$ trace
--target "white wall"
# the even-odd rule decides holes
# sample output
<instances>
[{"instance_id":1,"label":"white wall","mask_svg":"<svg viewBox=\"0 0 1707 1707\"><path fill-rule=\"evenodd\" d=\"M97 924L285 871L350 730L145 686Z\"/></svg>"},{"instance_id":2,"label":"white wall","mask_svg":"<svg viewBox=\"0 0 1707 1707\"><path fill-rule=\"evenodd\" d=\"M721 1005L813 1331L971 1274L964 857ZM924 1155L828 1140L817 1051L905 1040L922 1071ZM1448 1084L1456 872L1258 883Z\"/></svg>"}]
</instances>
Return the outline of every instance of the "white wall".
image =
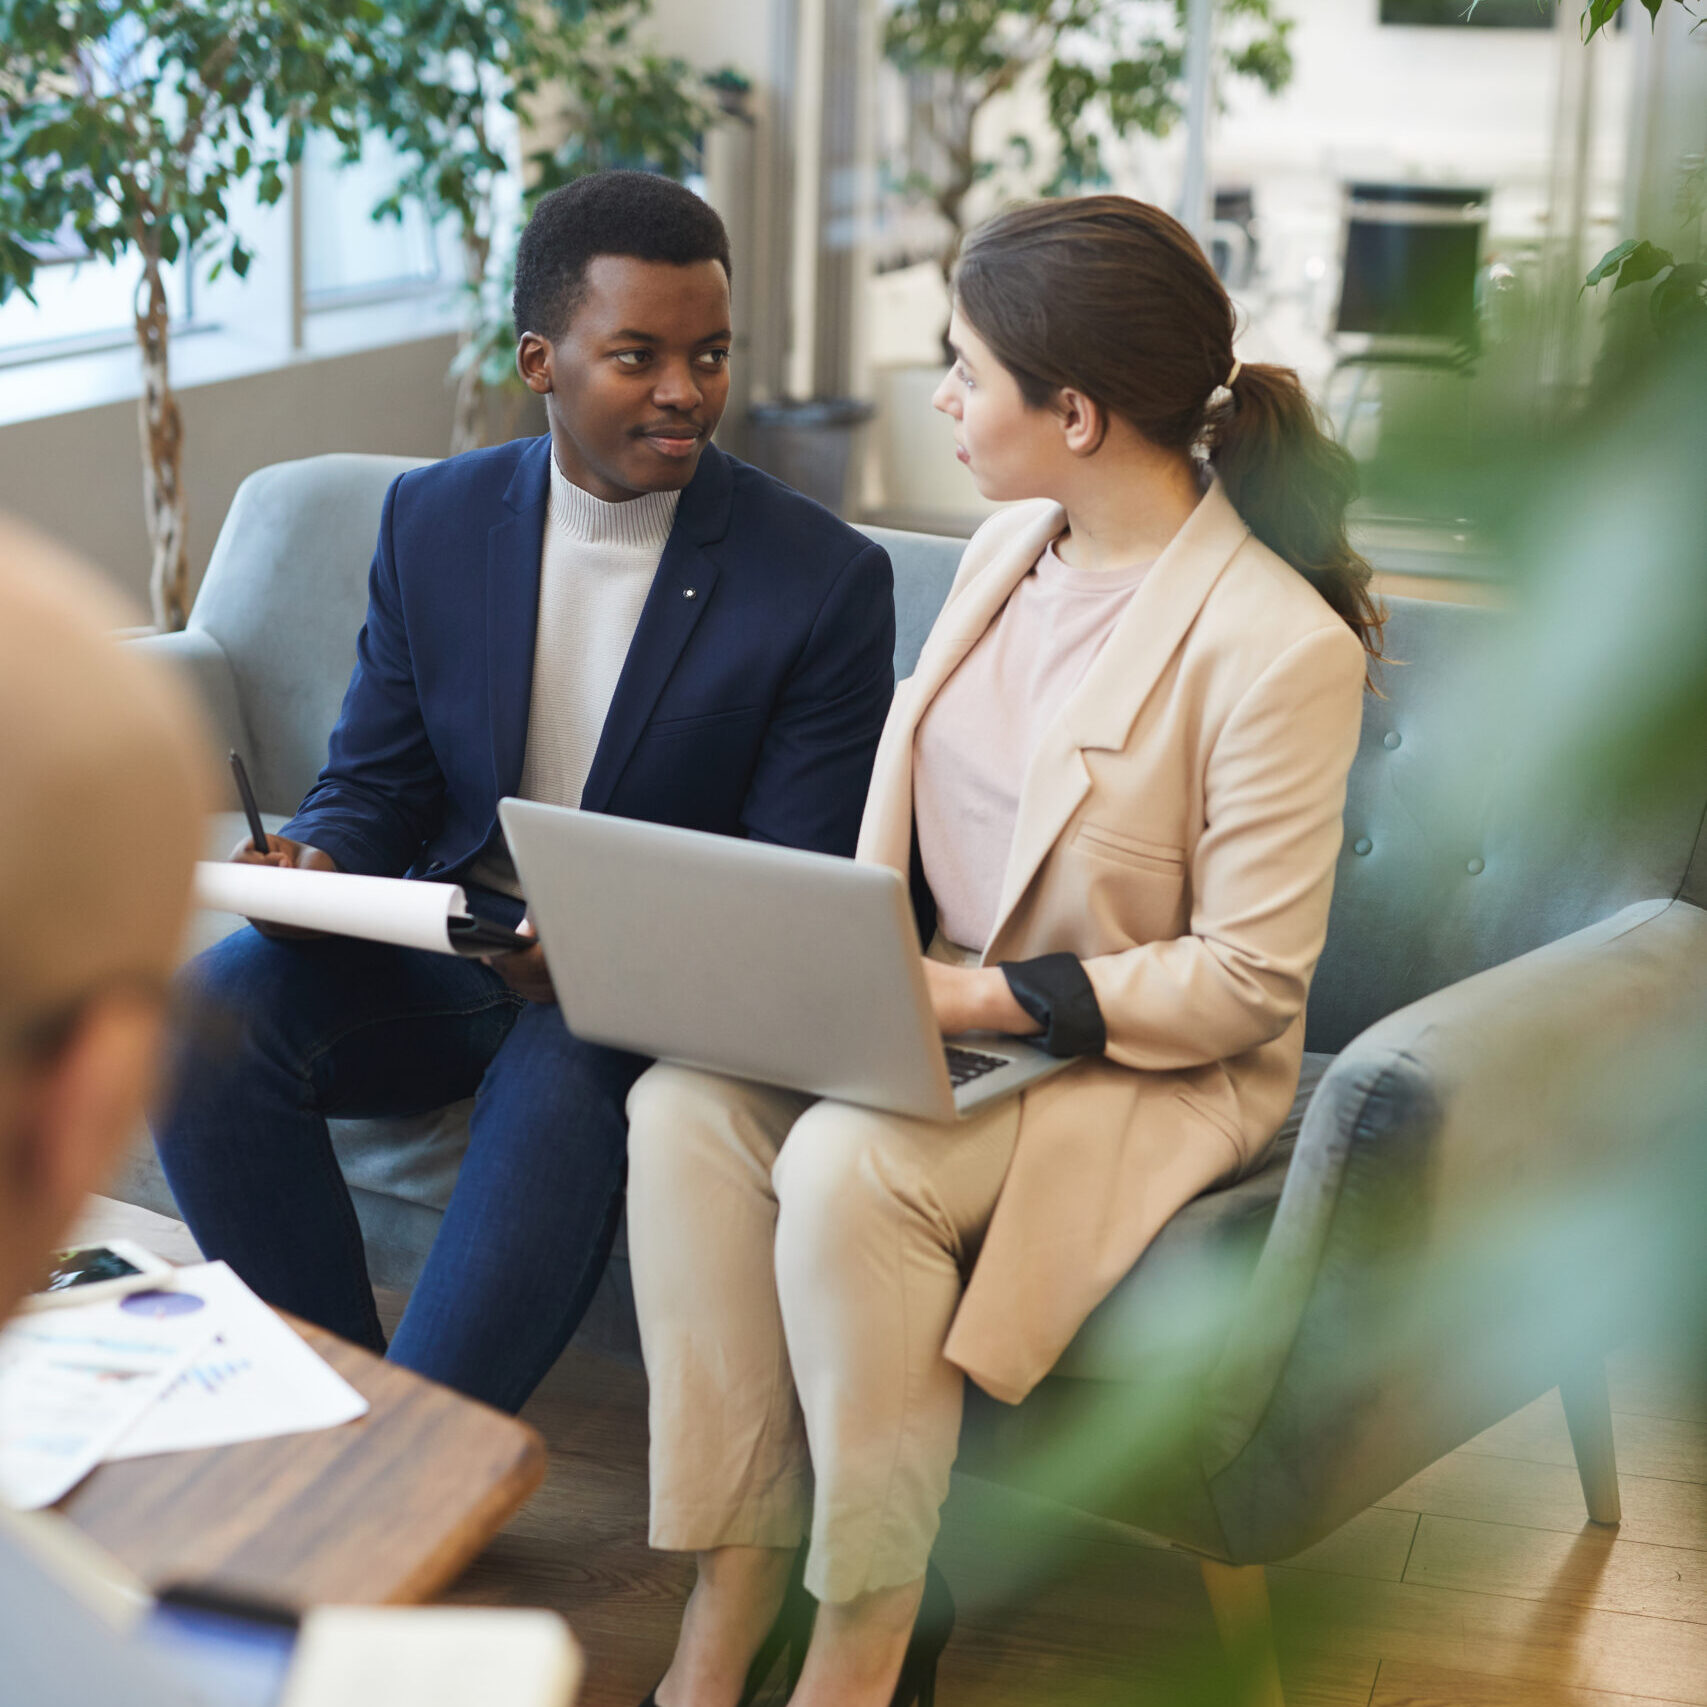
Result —
<instances>
[{"instance_id":1,"label":"white wall","mask_svg":"<svg viewBox=\"0 0 1707 1707\"><path fill-rule=\"evenodd\" d=\"M1378 0L1282 0L1282 9L1296 21L1291 39L1296 72L1288 89L1272 99L1253 87L1234 89L1213 137L1218 171L1424 175L1465 181L1540 184L1546 175L1560 51L1559 30L1401 27L1378 23ZM1608 147L1621 153L1623 107L1628 77L1629 41L1620 34L1597 42L1604 90L1603 119ZM1564 30L1573 60L1585 51L1576 36L1577 5L1563 0ZM1618 182L1617 159L1606 164L1605 182Z\"/></svg>"},{"instance_id":2,"label":"white wall","mask_svg":"<svg viewBox=\"0 0 1707 1707\"><path fill-rule=\"evenodd\" d=\"M181 391L192 581L198 584L232 496L245 475L268 463L331 451L357 451L426 456L443 455L448 445L453 407L444 376L456 341L447 335L316 360L304 360L270 371ZM135 402L126 400L0 427L0 509L18 515L59 539L109 574L145 611L149 560L141 500L140 454Z\"/></svg>"}]
</instances>

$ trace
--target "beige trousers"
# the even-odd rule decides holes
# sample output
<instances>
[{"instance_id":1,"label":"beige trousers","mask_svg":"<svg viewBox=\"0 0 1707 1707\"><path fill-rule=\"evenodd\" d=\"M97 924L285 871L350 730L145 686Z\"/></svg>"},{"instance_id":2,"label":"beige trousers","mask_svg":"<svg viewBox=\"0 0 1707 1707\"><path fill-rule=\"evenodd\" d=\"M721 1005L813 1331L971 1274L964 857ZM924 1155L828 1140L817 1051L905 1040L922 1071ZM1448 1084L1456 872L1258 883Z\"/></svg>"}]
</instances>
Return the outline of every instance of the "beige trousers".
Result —
<instances>
[{"instance_id":1,"label":"beige trousers","mask_svg":"<svg viewBox=\"0 0 1707 1707\"><path fill-rule=\"evenodd\" d=\"M941 1355L949 1326L1012 1156L1022 1099L1012 1096L964 1121L939 1125L661 1064L640 1077L629 1097L628 1245L650 1395L651 1545L692 1552L727 1545L794 1547L810 1532L806 1585L818 1599L836 1602L911 1581L925 1572L958 1443L964 1376Z\"/></svg>"}]
</instances>

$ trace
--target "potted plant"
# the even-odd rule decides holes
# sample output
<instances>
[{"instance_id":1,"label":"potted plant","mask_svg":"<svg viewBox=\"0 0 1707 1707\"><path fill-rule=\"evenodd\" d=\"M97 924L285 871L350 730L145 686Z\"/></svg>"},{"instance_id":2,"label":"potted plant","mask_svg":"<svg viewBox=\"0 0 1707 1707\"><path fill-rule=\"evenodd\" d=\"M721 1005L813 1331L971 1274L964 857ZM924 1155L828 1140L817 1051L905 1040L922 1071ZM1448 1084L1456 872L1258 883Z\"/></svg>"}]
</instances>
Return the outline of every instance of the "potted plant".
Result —
<instances>
[{"instance_id":1,"label":"potted plant","mask_svg":"<svg viewBox=\"0 0 1707 1707\"><path fill-rule=\"evenodd\" d=\"M154 624L162 630L182 627L189 607L182 421L170 377L170 319L165 272L175 261L246 273L251 258L229 222L229 200L240 185L251 183L263 204L277 202L311 125L354 138L348 91L363 73L362 31L381 11L372 0L16 0L0 9L0 302L16 289L31 299L36 269L56 249L111 263L132 254L142 262L133 319L144 380L139 405L145 516L151 551L150 595Z\"/></svg>"}]
</instances>

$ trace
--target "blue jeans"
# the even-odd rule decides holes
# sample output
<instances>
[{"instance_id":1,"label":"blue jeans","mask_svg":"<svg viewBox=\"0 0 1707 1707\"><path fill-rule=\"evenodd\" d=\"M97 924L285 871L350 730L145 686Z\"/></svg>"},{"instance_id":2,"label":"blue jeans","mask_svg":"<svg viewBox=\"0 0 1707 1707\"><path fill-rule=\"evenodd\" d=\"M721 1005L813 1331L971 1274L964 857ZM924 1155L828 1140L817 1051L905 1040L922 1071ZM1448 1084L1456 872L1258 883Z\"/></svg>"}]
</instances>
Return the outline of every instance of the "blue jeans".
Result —
<instances>
[{"instance_id":1,"label":"blue jeans","mask_svg":"<svg viewBox=\"0 0 1707 1707\"><path fill-rule=\"evenodd\" d=\"M505 1410L517 1410L560 1354L586 1310L608 1257L620 1213L625 1161L627 1091L647 1063L642 1057L582 1042L569 1033L558 1007L527 1003L482 963L344 938L273 940L245 928L197 958L185 971L188 1019L176 1044L169 1106L153 1125L159 1154L178 1204L206 1257L226 1260L264 1299L376 1351L385 1351L355 1211L331 1147L327 1118L417 1114L474 1094L469 1146L447 1212L388 1353L394 1361Z\"/></svg>"}]
</instances>

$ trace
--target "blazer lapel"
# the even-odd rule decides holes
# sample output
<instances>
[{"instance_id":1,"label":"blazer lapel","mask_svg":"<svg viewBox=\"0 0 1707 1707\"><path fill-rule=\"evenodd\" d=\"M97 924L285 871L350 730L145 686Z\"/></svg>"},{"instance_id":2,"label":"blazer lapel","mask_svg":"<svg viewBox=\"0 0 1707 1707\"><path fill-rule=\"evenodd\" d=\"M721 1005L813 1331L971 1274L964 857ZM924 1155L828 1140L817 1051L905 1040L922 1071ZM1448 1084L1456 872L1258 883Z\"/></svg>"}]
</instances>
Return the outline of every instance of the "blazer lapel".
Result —
<instances>
[{"instance_id":1,"label":"blazer lapel","mask_svg":"<svg viewBox=\"0 0 1707 1707\"><path fill-rule=\"evenodd\" d=\"M583 810L604 811L644 728L691 635L711 601L719 575L718 566L704 547L724 537L729 525L733 480L726 457L708 444L689 485L683 490L674 522L615 689L581 799Z\"/></svg>"},{"instance_id":2,"label":"blazer lapel","mask_svg":"<svg viewBox=\"0 0 1707 1707\"><path fill-rule=\"evenodd\" d=\"M1046 544L1061 530L1065 512L1053 505L1034 516L1001 547L989 565L955 595L939 615L923 647L912 675L899 685L878 747L856 854L858 860L885 864L907 876L911 863L914 737L923 713L967 653L1005 605L1016 584L1032 569Z\"/></svg>"},{"instance_id":3,"label":"blazer lapel","mask_svg":"<svg viewBox=\"0 0 1707 1707\"><path fill-rule=\"evenodd\" d=\"M488 707L496 797L514 795L519 789L524 761L538 614L540 566L549 491L550 438L547 434L530 445L519 460L503 501L513 513L489 529L486 592Z\"/></svg>"},{"instance_id":4,"label":"blazer lapel","mask_svg":"<svg viewBox=\"0 0 1707 1707\"><path fill-rule=\"evenodd\" d=\"M1144 578L1080 684L1036 744L1023 781L990 949L994 948L1011 914L1090 788L1090 776L1082 755L1086 748L1123 748L1141 709L1218 578L1250 532L1216 481Z\"/></svg>"}]
</instances>

